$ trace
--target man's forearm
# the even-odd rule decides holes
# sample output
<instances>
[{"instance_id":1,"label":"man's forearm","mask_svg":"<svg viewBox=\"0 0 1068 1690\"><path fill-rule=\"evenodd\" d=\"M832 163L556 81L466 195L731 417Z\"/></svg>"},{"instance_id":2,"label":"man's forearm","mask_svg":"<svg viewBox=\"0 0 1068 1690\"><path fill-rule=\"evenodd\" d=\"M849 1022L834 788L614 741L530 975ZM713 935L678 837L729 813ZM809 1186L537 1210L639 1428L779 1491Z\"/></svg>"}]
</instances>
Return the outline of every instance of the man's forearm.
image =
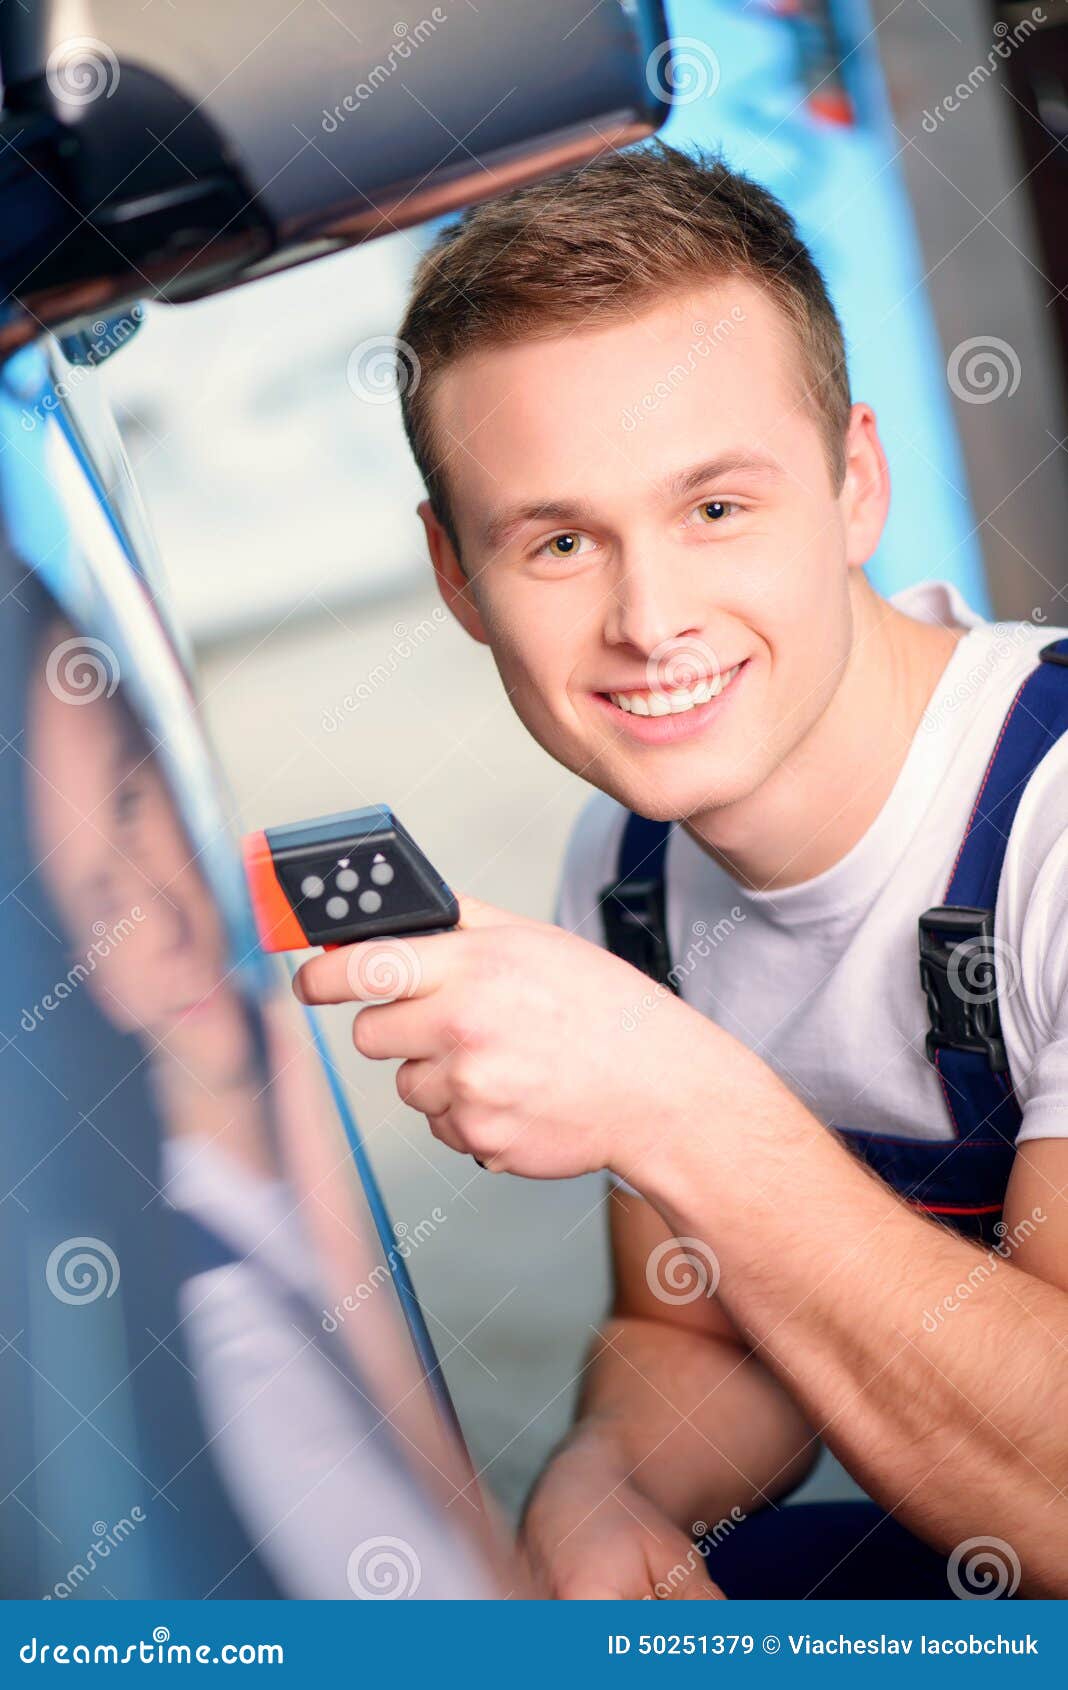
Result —
<instances>
[{"instance_id":1,"label":"man's forearm","mask_svg":"<svg viewBox=\"0 0 1068 1690\"><path fill-rule=\"evenodd\" d=\"M953 1316L952 1335L924 1318L985 1258L982 1251L920 1217L856 1162L815 1118L765 1071L761 1078L739 1064L746 1086L719 1084L720 1110L699 1140L680 1131L677 1154L659 1157L645 1193L677 1234L706 1238L720 1260L719 1298L854 1475L905 1524L945 1550L972 1536L994 1534L1010 1542L1023 1565L1024 1590L1063 1592L1068 1474L1068 1295L1004 1260Z\"/></svg>"},{"instance_id":2,"label":"man's forearm","mask_svg":"<svg viewBox=\"0 0 1068 1690\"><path fill-rule=\"evenodd\" d=\"M744 1514L792 1489L811 1465L817 1446L801 1413L774 1375L738 1345L650 1319L610 1319L599 1335L587 1373L576 1425L548 1470L549 1485L582 1471L584 1490L595 1472L604 1492L627 1482L657 1504L683 1531L702 1521L711 1527L734 1510Z\"/></svg>"}]
</instances>

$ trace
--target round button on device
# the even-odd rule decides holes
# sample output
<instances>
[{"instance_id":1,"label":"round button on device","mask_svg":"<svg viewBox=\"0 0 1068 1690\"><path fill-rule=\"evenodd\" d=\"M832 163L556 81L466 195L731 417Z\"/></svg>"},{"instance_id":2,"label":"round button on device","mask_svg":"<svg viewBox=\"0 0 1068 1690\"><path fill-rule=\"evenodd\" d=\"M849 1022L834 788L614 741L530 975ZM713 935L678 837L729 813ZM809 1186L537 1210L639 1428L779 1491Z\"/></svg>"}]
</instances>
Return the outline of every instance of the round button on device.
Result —
<instances>
[{"instance_id":1,"label":"round button on device","mask_svg":"<svg viewBox=\"0 0 1068 1690\"><path fill-rule=\"evenodd\" d=\"M390 884L394 877L393 867L387 862L373 864L370 873L372 881L379 886L384 886Z\"/></svg>"},{"instance_id":2,"label":"round button on device","mask_svg":"<svg viewBox=\"0 0 1068 1690\"><path fill-rule=\"evenodd\" d=\"M327 916L333 920L342 920L349 912L349 904L346 898L335 896L328 899L325 908Z\"/></svg>"},{"instance_id":3,"label":"round button on device","mask_svg":"<svg viewBox=\"0 0 1068 1690\"><path fill-rule=\"evenodd\" d=\"M382 899L379 893L369 889L360 894L358 904L361 911L366 914L374 914L381 908Z\"/></svg>"},{"instance_id":4,"label":"round button on device","mask_svg":"<svg viewBox=\"0 0 1068 1690\"><path fill-rule=\"evenodd\" d=\"M325 890L323 879L315 875L308 875L301 881L301 895L307 898L319 898Z\"/></svg>"},{"instance_id":5,"label":"round button on device","mask_svg":"<svg viewBox=\"0 0 1068 1690\"><path fill-rule=\"evenodd\" d=\"M357 872L348 867L339 871L335 878L335 884L339 892L347 893L353 891L357 887L359 880Z\"/></svg>"}]
</instances>

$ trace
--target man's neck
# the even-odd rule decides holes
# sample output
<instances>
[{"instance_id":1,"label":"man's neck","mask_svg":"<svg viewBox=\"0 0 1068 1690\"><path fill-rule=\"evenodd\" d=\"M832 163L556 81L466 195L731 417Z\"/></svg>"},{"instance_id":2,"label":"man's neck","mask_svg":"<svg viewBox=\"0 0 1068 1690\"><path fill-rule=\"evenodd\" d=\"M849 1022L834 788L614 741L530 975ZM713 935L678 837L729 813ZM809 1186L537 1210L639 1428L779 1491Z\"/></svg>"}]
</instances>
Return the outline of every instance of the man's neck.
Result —
<instances>
[{"instance_id":1,"label":"man's neck","mask_svg":"<svg viewBox=\"0 0 1068 1690\"><path fill-rule=\"evenodd\" d=\"M929 699L964 630L919 622L895 609L858 572L853 581L854 640L838 686L827 708L789 756L757 790L736 804L709 811L685 823L688 832L743 886L755 890L777 890L809 880L839 862L864 835L886 802L903 765Z\"/></svg>"}]
</instances>

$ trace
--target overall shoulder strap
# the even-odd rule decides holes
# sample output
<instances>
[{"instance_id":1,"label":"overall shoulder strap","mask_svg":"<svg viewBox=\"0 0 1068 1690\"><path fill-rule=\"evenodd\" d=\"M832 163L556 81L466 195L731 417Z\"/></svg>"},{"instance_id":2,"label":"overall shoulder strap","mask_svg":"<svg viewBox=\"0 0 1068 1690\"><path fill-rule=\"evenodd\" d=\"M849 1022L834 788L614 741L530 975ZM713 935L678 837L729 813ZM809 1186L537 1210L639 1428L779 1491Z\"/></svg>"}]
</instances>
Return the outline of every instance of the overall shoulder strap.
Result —
<instances>
[{"instance_id":1,"label":"overall shoulder strap","mask_svg":"<svg viewBox=\"0 0 1068 1690\"><path fill-rule=\"evenodd\" d=\"M997 1000L999 962L1015 969L1018 959L999 956L994 931L996 898L1011 828L1028 781L1048 751L1068 728L1068 638L1043 647L1039 662L1020 685L1009 708L982 780L940 904L919 917L920 974L928 1004L930 1023L926 1044L928 1058L938 1069L953 1125L962 1137L982 1126L1015 1137L1021 1116L1011 1086Z\"/></svg>"},{"instance_id":2,"label":"overall shoulder strap","mask_svg":"<svg viewBox=\"0 0 1068 1690\"><path fill-rule=\"evenodd\" d=\"M666 929L666 905L664 871L666 848L674 823L653 821L630 812L626 818L621 839L615 881L604 888L599 899L607 949L677 993L677 985L671 973L671 961Z\"/></svg>"}]
</instances>

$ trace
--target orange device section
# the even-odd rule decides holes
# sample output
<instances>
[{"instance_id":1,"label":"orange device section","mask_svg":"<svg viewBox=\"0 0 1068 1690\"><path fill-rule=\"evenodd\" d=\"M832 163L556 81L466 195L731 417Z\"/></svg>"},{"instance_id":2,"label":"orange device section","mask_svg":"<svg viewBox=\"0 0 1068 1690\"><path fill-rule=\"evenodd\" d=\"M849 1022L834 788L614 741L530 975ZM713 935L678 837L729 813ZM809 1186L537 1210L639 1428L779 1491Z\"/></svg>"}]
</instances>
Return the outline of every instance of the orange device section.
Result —
<instances>
[{"instance_id":1,"label":"orange device section","mask_svg":"<svg viewBox=\"0 0 1068 1690\"><path fill-rule=\"evenodd\" d=\"M266 833L262 830L245 836L241 843L247 882L261 944L265 950L274 952L309 948L309 941L278 879Z\"/></svg>"}]
</instances>

